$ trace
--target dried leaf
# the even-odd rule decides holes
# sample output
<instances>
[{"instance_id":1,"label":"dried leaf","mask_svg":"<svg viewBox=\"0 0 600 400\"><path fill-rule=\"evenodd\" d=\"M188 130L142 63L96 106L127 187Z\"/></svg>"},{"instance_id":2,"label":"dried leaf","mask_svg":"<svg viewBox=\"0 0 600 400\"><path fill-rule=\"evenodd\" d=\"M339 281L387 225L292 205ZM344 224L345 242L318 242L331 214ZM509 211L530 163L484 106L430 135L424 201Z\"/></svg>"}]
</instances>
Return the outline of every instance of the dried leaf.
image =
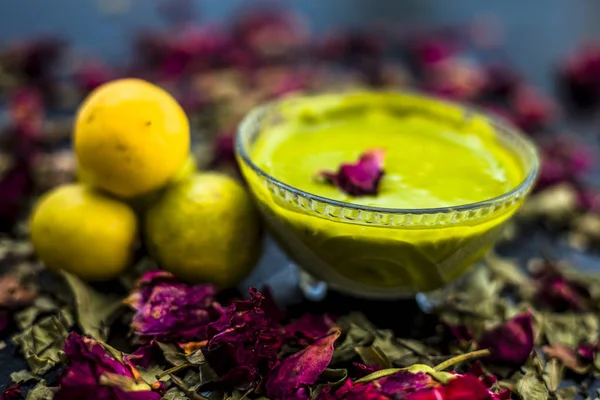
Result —
<instances>
[{"instance_id":1,"label":"dried leaf","mask_svg":"<svg viewBox=\"0 0 600 400\"><path fill-rule=\"evenodd\" d=\"M186 355L181 352L178 347L172 344L168 344L159 342L157 344L166 360L174 366L178 366L184 364L188 362Z\"/></svg>"},{"instance_id":2,"label":"dried leaf","mask_svg":"<svg viewBox=\"0 0 600 400\"><path fill-rule=\"evenodd\" d=\"M60 361L63 354L62 350L70 328L73 324L73 318L66 310L62 310L57 314L45 317L40 320L13 337L13 341L21 350L32 372L37 375L42 375L48 371Z\"/></svg>"},{"instance_id":3,"label":"dried leaf","mask_svg":"<svg viewBox=\"0 0 600 400\"><path fill-rule=\"evenodd\" d=\"M18 327L22 330L32 325L39 316L44 314L58 311L59 307L56 302L48 297L44 296L39 296L34 302L31 306L15 314L15 320Z\"/></svg>"},{"instance_id":4,"label":"dried leaf","mask_svg":"<svg viewBox=\"0 0 600 400\"><path fill-rule=\"evenodd\" d=\"M558 390L554 393L556 396L557 400L571 400L575 398L577 393L577 387L571 386L567 387L564 387Z\"/></svg>"},{"instance_id":5,"label":"dried leaf","mask_svg":"<svg viewBox=\"0 0 600 400\"><path fill-rule=\"evenodd\" d=\"M531 400L548 400L550 396L545 384L535 372L529 372L524 376L516 383L515 388L516 393L524 399Z\"/></svg>"},{"instance_id":6,"label":"dried leaf","mask_svg":"<svg viewBox=\"0 0 600 400\"><path fill-rule=\"evenodd\" d=\"M54 391L46 386L46 381L42 380L32 389L29 392L25 400L50 400L54 399Z\"/></svg>"},{"instance_id":7,"label":"dried leaf","mask_svg":"<svg viewBox=\"0 0 600 400\"><path fill-rule=\"evenodd\" d=\"M376 365L380 366L385 369L393 367L390 361L384 353L379 348L375 346L369 347L359 347L355 348L356 353L358 354L364 364L369 365Z\"/></svg>"},{"instance_id":8,"label":"dried leaf","mask_svg":"<svg viewBox=\"0 0 600 400\"><path fill-rule=\"evenodd\" d=\"M14 383L24 383L28 382L32 380L36 380L37 382L41 378L31 373L30 371L26 370L21 370L16 372L11 373L10 377Z\"/></svg>"},{"instance_id":9,"label":"dried leaf","mask_svg":"<svg viewBox=\"0 0 600 400\"><path fill-rule=\"evenodd\" d=\"M123 299L116 298L113 296L108 296L97 292L77 277L67 272L63 271L63 275L73 293L75 301L75 306L78 324L84 333L89 335L99 340L106 340L109 326L108 322L110 318L114 313L123 303Z\"/></svg>"},{"instance_id":10,"label":"dried leaf","mask_svg":"<svg viewBox=\"0 0 600 400\"><path fill-rule=\"evenodd\" d=\"M564 371L564 366L560 363L558 359L551 359L544 365L543 372L543 378L546 384L546 386L550 391L555 392L561 384L562 382Z\"/></svg>"},{"instance_id":11,"label":"dried leaf","mask_svg":"<svg viewBox=\"0 0 600 400\"><path fill-rule=\"evenodd\" d=\"M332 386L336 386L342 384L348 377L348 370L344 369L334 369L327 368L323 372L319 378L321 380L327 382L328 385Z\"/></svg>"},{"instance_id":12,"label":"dried leaf","mask_svg":"<svg viewBox=\"0 0 600 400\"><path fill-rule=\"evenodd\" d=\"M196 350L196 351L186 356L187 361L193 365L200 365L206 363L206 359L204 355L201 350Z\"/></svg>"},{"instance_id":13,"label":"dried leaf","mask_svg":"<svg viewBox=\"0 0 600 400\"><path fill-rule=\"evenodd\" d=\"M184 392L177 388L172 388L167 391L163 397L163 400L189 400L189 399Z\"/></svg>"}]
</instances>

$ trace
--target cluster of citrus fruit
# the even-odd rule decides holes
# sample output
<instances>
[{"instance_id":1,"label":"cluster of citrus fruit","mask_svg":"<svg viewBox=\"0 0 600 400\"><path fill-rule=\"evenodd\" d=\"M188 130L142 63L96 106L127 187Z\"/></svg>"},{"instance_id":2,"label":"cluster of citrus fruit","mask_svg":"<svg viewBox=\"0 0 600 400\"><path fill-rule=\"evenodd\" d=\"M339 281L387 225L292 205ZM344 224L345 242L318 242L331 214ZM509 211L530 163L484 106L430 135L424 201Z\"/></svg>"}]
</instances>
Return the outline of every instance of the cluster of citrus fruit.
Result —
<instances>
[{"instance_id":1,"label":"cluster of citrus fruit","mask_svg":"<svg viewBox=\"0 0 600 400\"><path fill-rule=\"evenodd\" d=\"M30 228L32 241L38 255L49 269L67 271L89 281L101 281L117 277L131 264L136 249L142 242L162 268L190 281L208 281L224 287L235 285L251 271L260 253L260 232L259 220L250 198L243 186L227 175L211 172L197 172L194 159L190 154L189 122L183 109L166 91L145 81L134 79L122 79L100 86L82 103L76 117L73 140L79 167L78 183L61 186L42 196L33 211Z\"/></svg>"}]
</instances>

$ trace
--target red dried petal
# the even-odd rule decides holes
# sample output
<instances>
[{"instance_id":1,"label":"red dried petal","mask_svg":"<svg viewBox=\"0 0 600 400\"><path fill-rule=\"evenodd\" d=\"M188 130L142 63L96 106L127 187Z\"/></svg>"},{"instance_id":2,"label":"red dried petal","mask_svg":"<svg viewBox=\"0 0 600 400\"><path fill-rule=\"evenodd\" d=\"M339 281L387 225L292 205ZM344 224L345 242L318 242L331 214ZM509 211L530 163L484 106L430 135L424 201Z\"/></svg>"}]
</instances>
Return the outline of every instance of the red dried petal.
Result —
<instances>
[{"instance_id":1,"label":"red dried petal","mask_svg":"<svg viewBox=\"0 0 600 400\"><path fill-rule=\"evenodd\" d=\"M207 332L208 343L202 350L208 363L220 377L220 383L241 390L247 390L260 382L270 369L274 367L278 359L278 354L283 344L282 330L279 324L271 318L272 313L263 306L264 296L252 287L250 291L251 299L234 302L222 315L218 320L208 325Z\"/></svg>"},{"instance_id":2,"label":"red dried petal","mask_svg":"<svg viewBox=\"0 0 600 400\"><path fill-rule=\"evenodd\" d=\"M320 315L306 314L285 327L285 336L288 341L296 342L301 345L306 346L325 336L335 324L328 315Z\"/></svg>"},{"instance_id":3,"label":"red dried petal","mask_svg":"<svg viewBox=\"0 0 600 400\"><path fill-rule=\"evenodd\" d=\"M153 271L145 274L139 281L136 290L127 298L127 303L136 310L131 326L133 331L143 339L148 341L152 339L168 342L186 342L202 340L206 339L206 329L209 323L219 317L223 311L213 298L217 291L216 286L209 284L189 285L181 282L172 274L161 271Z\"/></svg>"},{"instance_id":4,"label":"red dried petal","mask_svg":"<svg viewBox=\"0 0 600 400\"><path fill-rule=\"evenodd\" d=\"M577 348L577 352L580 357L585 361L589 363L591 363L594 361L599 347L598 343L593 343L591 344L587 343L583 343L585 344L580 344Z\"/></svg>"},{"instance_id":5,"label":"red dried petal","mask_svg":"<svg viewBox=\"0 0 600 400\"><path fill-rule=\"evenodd\" d=\"M541 152L541 168L540 175L538 179L537 188L541 189L557 183L566 182L574 182L581 178L584 174L590 171L594 165L594 157L593 153L589 148L574 142L572 138L559 138L542 147Z\"/></svg>"},{"instance_id":6,"label":"red dried petal","mask_svg":"<svg viewBox=\"0 0 600 400\"><path fill-rule=\"evenodd\" d=\"M158 393L151 391L149 386L138 381L140 375L131 364L125 365L111 356L100 343L88 337L71 332L65 343L64 352L68 359L68 365L59 378L60 386L55 398L70 400L85 398L92 400L98 400L111 398L120 399L143 399L158 400L162 397ZM134 388L125 386L119 386L125 383L138 386Z\"/></svg>"},{"instance_id":7,"label":"red dried petal","mask_svg":"<svg viewBox=\"0 0 600 400\"><path fill-rule=\"evenodd\" d=\"M292 394L302 387L314 384L322 372L326 369L330 362L333 354L335 340L342 334L339 330L335 330L327 336L321 339L299 352L294 354L283 360L270 372L265 385L267 396L275 398L283 398Z\"/></svg>"},{"instance_id":8,"label":"red dried petal","mask_svg":"<svg viewBox=\"0 0 600 400\"><path fill-rule=\"evenodd\" d=\"M348 194L353 196L374 195L378 194L379 184L384 173L383 168L385 157L385 150L381 149L373 149L363 153L357 163L353 164L343 164L337 172L321 171L319 175Z\"/></svg>"},{"instance_id":9,"label":"red dried petal","mask_svg":"<svg viewBox=\"0 0 600 400\"><path fill-rule=\"evenodd\" d=\"M440 385L433 388L411 393L406 396L406 400L437 400L441 399L462 400L487 400L494 399L494 396L476 376L465 374L451 380L445 385Z\"/></svg>"},{"instance_id":10,"label":"red dried petal","mask_svg":"<svg viewBox=\"0 0 600 400\"><path fill-rule=\"evenodd\" d=\"M562 312L567 310L580 311L584 311L589 309L589 301L591 297L587 288L580 284L569 280L564 276L556 265L552 263L545 263L534 270L532 276L535 281L536 290L535 299L540 306L549 307L556 311Z\"/></svg>"},{"instance_id":11,"label":"red dried petal","mask_svg":"<svg viewBox=\"0 0 600 400\"><path fill-rule=\"evenodd\" d=\"M525 363L533 349L534 341L533 327L530 312L518 315L505 323L500 325L489 331L485 332L479 341L479 347L483 349L489 349L492 354L485 359L493 363L513 365L519 366Z\"/></svg>"},{"instance_id":12,"label":"red dried petal","mask_svg":"<svg viewBox=\"0 0 600 400\"><path fill-rule=\"evenodd\" d=\"M6 387L2 393L0 395L0 400L17 400L22 398L21 394L22 394L21 390L19 386L20 385L13 385Z\"/></svg>"},{"instance_id":13,"label":"red dried petal","mask_svg":"<svg viewBox=\"0 0 600 400\"><path fill-rule=\"evenodd\" d=\"M557 343L552 344L554 345L543 346L543 350L550 358L554 358L558 359L566 366L574 370L580 370L585 369L587 362L582 359L578 354L576 350L569 347L563 344Z\"/></svg>"}]
</instances>

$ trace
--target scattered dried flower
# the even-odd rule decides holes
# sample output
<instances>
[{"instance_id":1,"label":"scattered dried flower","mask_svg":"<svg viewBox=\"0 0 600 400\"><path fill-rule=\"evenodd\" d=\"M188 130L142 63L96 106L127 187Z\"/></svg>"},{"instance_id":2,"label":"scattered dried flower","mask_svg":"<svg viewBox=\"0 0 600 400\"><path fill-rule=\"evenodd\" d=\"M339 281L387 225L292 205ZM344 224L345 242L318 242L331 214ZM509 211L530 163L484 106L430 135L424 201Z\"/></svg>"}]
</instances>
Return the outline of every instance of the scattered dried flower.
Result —
<instances>
[{"instance_id":1,"label":"scattered dried flower","mask_svg":"<svg viewBox=\"0 0 600 400\"><path fill-rule=\"evenodd\" d=\"M381 149L373 149L363 153L357 163L353 164L342 164L337 172L321 171L318 175L348 194L354 196L377 195L380 181L384 174L383 168L385 156L385 151Z\"/></svg>"}]
</instances>

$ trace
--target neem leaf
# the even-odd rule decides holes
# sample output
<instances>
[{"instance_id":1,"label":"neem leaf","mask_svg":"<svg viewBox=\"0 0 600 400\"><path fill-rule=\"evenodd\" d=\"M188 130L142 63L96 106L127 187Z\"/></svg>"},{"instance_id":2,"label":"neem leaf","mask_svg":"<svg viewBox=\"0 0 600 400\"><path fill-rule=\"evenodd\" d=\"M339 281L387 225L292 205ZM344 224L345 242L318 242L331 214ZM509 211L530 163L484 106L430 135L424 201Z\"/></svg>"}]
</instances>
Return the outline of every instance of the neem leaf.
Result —
<instances>
[{"instance_id":1,"label":"neem leaf","mask_svg":"<svg viewBox=\"0 0 600 400\"><path fill-rule=\"evenodd\" d=\"M189 400L189 398L184 392L177 388L172 388L167 391L163 397L163 400Z\"/></svg>"},{"instance_id":2,"label":"neem leaf","mask_svg":"<svg viewBox=\"0 0 600 400\"><path fill-rule=\"evenodd\" d=\"M174 366L178 366L184 364L188 362L186 355L181 352L178 347L172 344L157 342L157 344L166 360Z\"/></svg>"},{"instance_id":3,"label":"neem leaf","mask_svg":"<svg viewBox=\"0 0 600 400\"><path fill-rule=\"evenodd\" d=\"M529 372L524 376L516 383L515 388L516 393L524 399L531 400L546 400L550 398L550 396L545 384L535 372Z\"/></svg>"},{"instance_id":4,"label":"neem leaf","mask_svg":"<svg viewBox=\"0 0 600 400\"><path fill-rule=\"evenodd\" d=\"M48 371L55 365L61 361L62 350L70 328L73 324L73 318L67 311L62 310L57 314L49 316L43 318L12 338L13 342L20 348L29 367L34 374L38 375L42 375Z\"/></svg>"},{"instance_id":5,"label":"neem leaf","mask_svg":"<svg viewBox=\"0 0 600 400\"><path fill-rule=\"evenodd\" d=\"M64 277L72 291L74 296L77 319L78 324L84 333L100 340L106 340L108 332L108 320L119 307L121 307L123 300L112 296L108 296L97 292L77 277L65 271L62 271Z\"/></svg>"},{"instance_id":6,"label":"neem leaf","mask_svg":"<svg viewBox=\"0 0 600 400\"><path fill-rule=\"evenodd\" d=\"M375 365L379 366L383 368L391 368L392 364L385 354L378 347L374 346L368 347L356 347L355 350L360 357L363 363L370 366Z\"/></svg>"},{"instance_id":7,"label":"neem leaf","mask_svg":"<svg viewBox=\"0 0 600 400\"><path fill-rule=\"evenodd\" d=\"M348 370L344 369L334 369L326 368L323 372L319 378L321 381L325 381L331 386L336 386L342 384L348 377Z\"/></svg>"},{"instance_id":8,"label":"neem leaf","mask_svg":"<svg viewBox=\"0 0 600 400\"><path fill-rule=\"evenodd\" d=\"M36 386L29 391L26 400L50 400L54 399L54 391L46 386L46 382L42 379Z\"/></svg>"},{"instance_id":9,"label":"neem leaf","mask_svg":"<svg viewBox=\"0 0 600 400\"><path fill-rule=\"evenodd\" d=\"M193 365L200 365L206 363L206 359L204 355L201 350L196 350L196 351L186 356L187 361Z\"/></svg>"},{"instance_id":10,"label":"neem leaf","mask_svg":"<svg viewBox=\"0 0 600 400\"><path fill-rule=\"evenodd\" d=\"M31 373L30 371L26 370L19 370L21 371L14 372L10 374L10 376L13 382L18 384L19 383L25 383L32 380L36 380L37 382L41 378Z\"/></svg>"},{"instance_id":11,"label":"neem leaf","mask_svg":"<svg viewBox=\"0 0 600 400\"><path fill-rule=\"evenodd\" d=\"M45 296L39 296L34 302L31 306L15 314L15 320L18 327L22 330L30 326L34 323L38 316L48 313L55 312L59 310L59 306L51 299Z\"/></svg>"},{"instance_id":12,"label":"neem leaf","mask_svg":"<svg viewBox=\"0 0 600 400\"><path fill-rule=\"evenodd\" d=\"M570 387L564 387L558 390L554 393L557 399L558 400L571 400L575 398L577 394L577 387L573 386L568 386Z\"/></svg>"},{"instance_id":13,"label":"neem leaf","mask_svg":"<svg viewBox=\"0 0 600 400\"><path fill-rule=\"evenodd\" d=\"M553 392L557 390L560 385L561 385L564 372L564 366L560 363L558 359L551 359L544 365L543 374L543 378L546 384L547 388Z\"/></svg>"}]
</instances>

